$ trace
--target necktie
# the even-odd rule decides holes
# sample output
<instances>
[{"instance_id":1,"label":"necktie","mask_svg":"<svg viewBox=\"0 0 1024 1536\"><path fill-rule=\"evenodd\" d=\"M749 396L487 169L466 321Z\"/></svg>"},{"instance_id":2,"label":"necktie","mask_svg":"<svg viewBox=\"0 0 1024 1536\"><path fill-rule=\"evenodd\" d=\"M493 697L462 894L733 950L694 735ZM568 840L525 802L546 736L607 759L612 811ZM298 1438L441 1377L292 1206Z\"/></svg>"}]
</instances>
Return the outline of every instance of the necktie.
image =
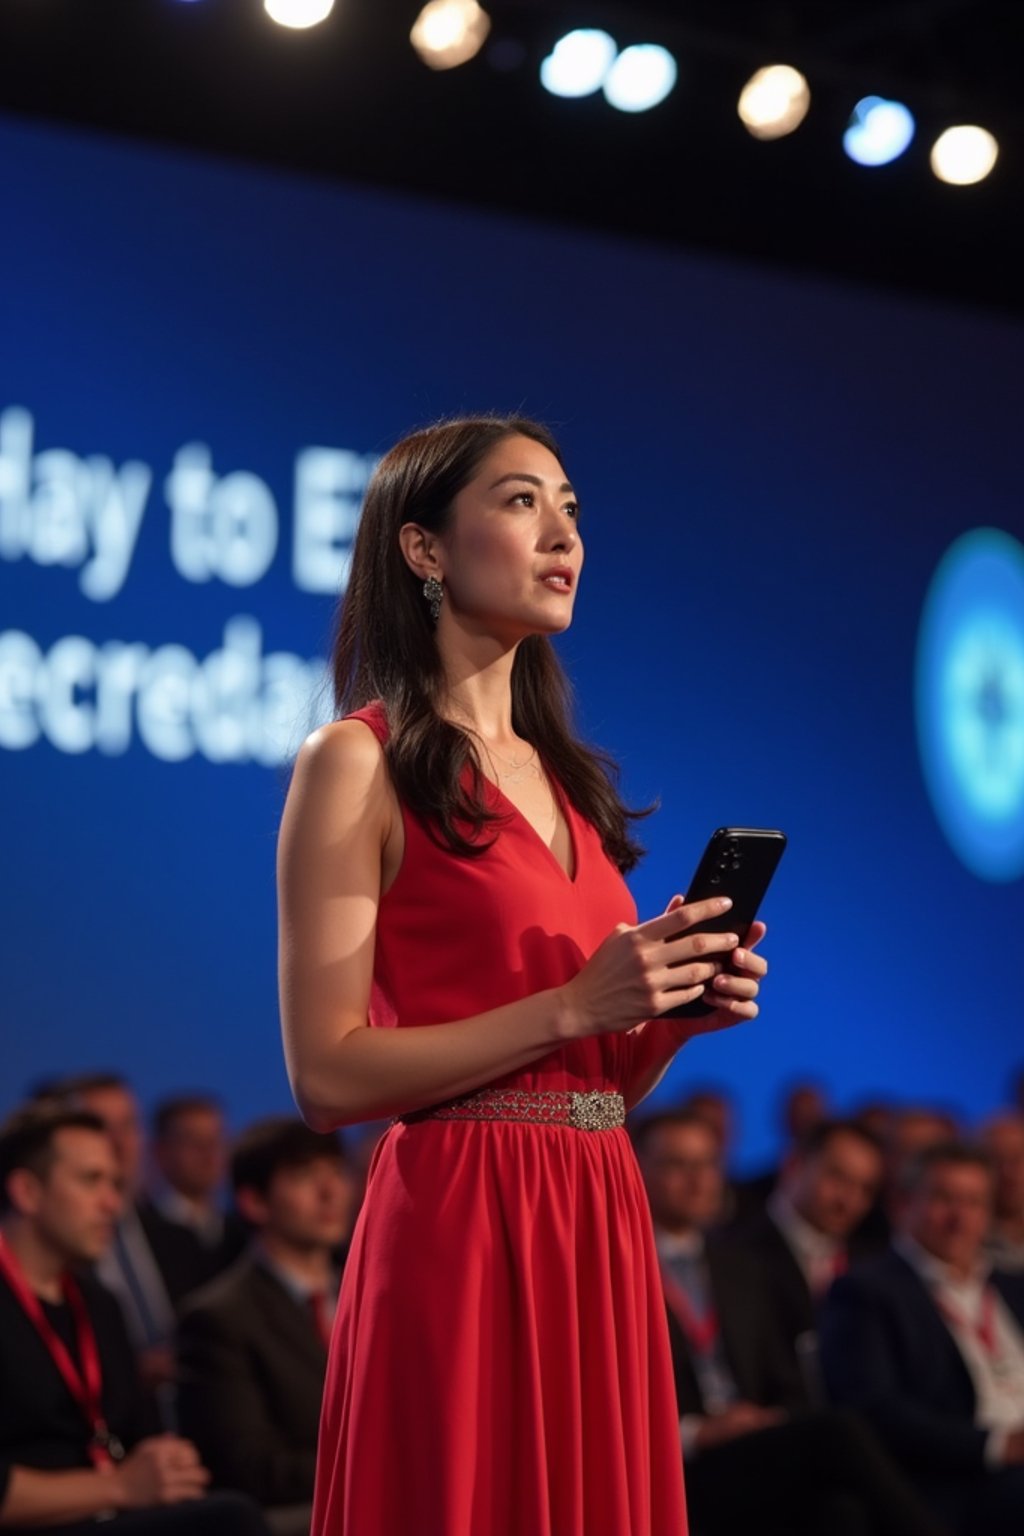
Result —
<instances>
[{"instance_id":1,"label":"necktie","mask_svg":"<svg viewBox=\"0 0 1024 1536\"><path fill-rule=\"evenodd\" d=\"M325 1350L329 1348L331 1331L328 1316L327 1296L325 1292L319 1291L310 1294L308 1301L309 1307L317 1334Z\"/></svg>"}]
</instances>

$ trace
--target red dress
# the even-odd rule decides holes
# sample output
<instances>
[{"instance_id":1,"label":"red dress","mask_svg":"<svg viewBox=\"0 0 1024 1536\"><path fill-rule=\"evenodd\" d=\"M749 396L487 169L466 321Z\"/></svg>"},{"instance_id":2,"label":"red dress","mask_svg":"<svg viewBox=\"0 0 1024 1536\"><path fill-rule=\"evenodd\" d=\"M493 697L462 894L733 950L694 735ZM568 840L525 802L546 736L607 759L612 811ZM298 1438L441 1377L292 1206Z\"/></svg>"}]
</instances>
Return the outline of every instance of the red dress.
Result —
<instances>
[{"instance_id":1,"label":"red dress","mask_svg":"<svg viewBox=\"0 0 1024 1536\"><path fill-rule=\"evenodd\" d=\"M685 1536L686 1522L679 1432L663 1298L645 1193L626 1130L588 1130L515 1121L426 1120L393 1124L378 1145L344 1273L329 1360L320 1432L312 1536ZM500 791L492 789L494 807L506 813L492 847L476 860L457 857L433 842L422 824L404 808L405 850L400 873L379 904L371 1024L405 1028L461 1019L568 981L619 921L636 922L634 902L593 827L562 799L576 854L574 879ZM628 1091L639 1035L614 1034L577 1040L488 1086ZM383 712L373 705L356 715L386 740Z\"/></svg>"}]
</instances>

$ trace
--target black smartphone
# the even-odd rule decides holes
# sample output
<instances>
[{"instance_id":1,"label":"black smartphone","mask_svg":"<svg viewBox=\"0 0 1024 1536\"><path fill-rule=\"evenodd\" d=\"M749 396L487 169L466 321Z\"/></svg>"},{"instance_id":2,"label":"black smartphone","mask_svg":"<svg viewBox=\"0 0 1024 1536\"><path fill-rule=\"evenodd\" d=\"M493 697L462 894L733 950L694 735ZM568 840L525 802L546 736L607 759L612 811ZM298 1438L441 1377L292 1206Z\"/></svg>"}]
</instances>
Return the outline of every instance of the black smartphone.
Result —
<instances>
[{"instance_id":1,"label":"black smartphone","mask_svg":"<svg viewBox=\"0 0 1024 1536\"><path fill-rule=\"evenodd\" d=\"M780 830L754 828L719 828L711 837L687 890L687 904L720 896L728 896L733 903L730 909L685 931L689 934L704 932L737 932L743 945L786 846L787 839ZM694 1001L666 1010L660 1017L700 1017L714 1012L714 1005L705 1001L706 993Z\"/></svg>"}]
</instances>

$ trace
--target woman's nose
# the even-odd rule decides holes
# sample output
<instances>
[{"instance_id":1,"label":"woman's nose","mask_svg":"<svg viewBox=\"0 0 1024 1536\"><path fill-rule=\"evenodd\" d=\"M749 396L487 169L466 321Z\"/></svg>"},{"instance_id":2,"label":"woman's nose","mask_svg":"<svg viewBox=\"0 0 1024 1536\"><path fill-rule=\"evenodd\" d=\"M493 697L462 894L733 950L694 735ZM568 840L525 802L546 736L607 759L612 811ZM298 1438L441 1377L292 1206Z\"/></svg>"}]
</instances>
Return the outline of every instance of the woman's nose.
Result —
<instances>
[{"instance_id":1,"label":"woman's nose","mask_svg":"<svg viewBox=\"0 0 1024 1536\"><path fill-rule=\"evenodd\" d=\"M545 536L546 547L553 550L571 550L576 545L578 536L575 524L569 516L560 508L550 510L545 528Z\"/></svg>"}]
</instances>

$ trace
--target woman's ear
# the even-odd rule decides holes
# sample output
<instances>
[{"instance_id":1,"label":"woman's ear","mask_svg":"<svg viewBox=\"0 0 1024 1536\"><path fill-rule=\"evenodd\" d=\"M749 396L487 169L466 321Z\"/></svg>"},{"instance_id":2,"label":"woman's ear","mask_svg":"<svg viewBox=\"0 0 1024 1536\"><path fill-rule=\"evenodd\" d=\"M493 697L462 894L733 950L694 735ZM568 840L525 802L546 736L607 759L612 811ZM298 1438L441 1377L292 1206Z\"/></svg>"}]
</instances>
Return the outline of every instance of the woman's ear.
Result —
<instances>
[{"instance_id":1,"label":"woman's ear","mask_svg":"<svg viewBox=\"0 0 1024 1536\"><path fill-rule=\"evenodd\" d=\"M417 524L411 522L402 525L399 531L399 543L404 557L411 570L419 579L424 581L432 576L439 579L443 578L443 570L439 557L439 542L436 536Z\"/></svg>"}]
</instances>

